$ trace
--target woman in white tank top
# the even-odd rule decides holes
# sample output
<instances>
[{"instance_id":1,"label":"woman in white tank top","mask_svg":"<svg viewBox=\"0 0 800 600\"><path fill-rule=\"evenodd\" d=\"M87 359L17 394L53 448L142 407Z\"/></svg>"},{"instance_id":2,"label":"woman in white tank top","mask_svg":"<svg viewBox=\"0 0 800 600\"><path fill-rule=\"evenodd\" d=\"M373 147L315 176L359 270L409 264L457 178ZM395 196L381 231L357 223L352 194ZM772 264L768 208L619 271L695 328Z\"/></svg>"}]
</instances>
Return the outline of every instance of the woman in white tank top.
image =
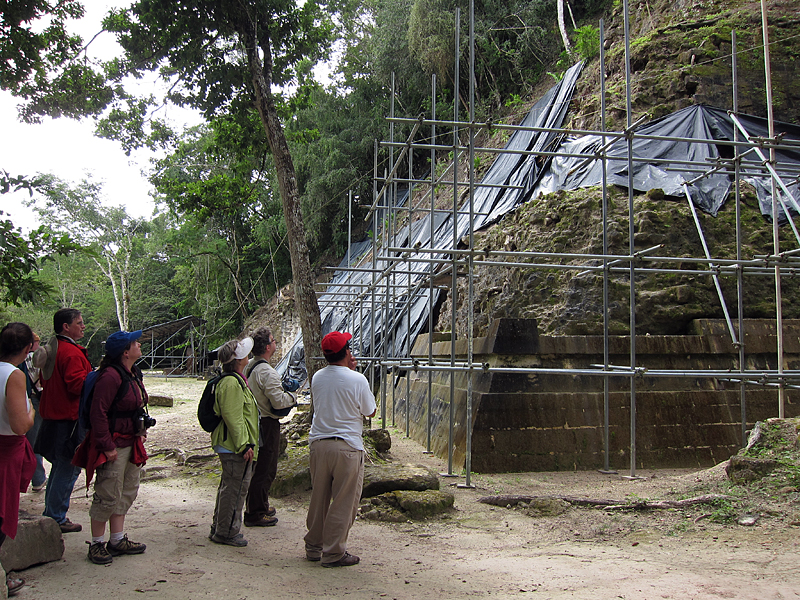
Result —
<instances>
[{"instance_id":1,"label":"woman in white tank top","mask_svg":"<svg viewBox=\"0 0 800 600\"><path fill-rule=\"evenodd\" d=\"M16 535L19 509L19 493L27 489L36 464L34 454L25 434L33 424L35 412L27 396L25 374L15 366L24 360L33 346L34 337L31 328L22 323L8 323L0 333L0 492L4 497L4 502L0 503L0 546L7 536L13 539ZM13 595L26 584L22 579L11 577L6 580L9 596Z\"/></svg>"}]
</instances>

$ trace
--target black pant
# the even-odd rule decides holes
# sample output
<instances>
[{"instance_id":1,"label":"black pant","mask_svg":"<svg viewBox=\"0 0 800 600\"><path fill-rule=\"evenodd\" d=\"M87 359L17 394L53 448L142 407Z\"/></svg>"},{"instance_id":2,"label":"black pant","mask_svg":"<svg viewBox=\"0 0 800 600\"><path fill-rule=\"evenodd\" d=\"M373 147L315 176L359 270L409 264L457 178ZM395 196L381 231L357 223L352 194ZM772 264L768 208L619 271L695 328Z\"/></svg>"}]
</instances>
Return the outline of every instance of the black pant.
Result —
<instances>
[{"instance_id":1,"label":"black pant","mask_svg":"<svg viewBox=\"0 0 800 600\"><path fill-rule=\"evenodd\" d=\"M277 472L277 465L280 447L280 424L278 420L268 417L262 417L259 424L260 428L260 434L263 445L260 447L247 497L244 520L251 522L256 521L267 514L269 507L269 492Z\"/></svg>"}]
</instances>

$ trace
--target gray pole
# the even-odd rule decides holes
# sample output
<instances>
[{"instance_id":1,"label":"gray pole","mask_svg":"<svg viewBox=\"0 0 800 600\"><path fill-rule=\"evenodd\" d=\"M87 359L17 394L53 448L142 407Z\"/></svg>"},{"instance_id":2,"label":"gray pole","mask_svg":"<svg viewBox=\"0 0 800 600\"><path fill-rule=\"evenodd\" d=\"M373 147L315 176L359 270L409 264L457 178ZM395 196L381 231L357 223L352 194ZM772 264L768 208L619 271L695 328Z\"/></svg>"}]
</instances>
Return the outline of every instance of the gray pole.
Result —
<instances>
[{"instance_id":1,"label":"gray pole","mask_svg":"<svg viewBox=\"0 0 800 600\"><path fill-rule=\"evenodd\" d=\"M778 216L778 191L774 175L771 179L772 209L773 253L776 258L775 267L776 332L777 338L777 369L780 376L783 372L784 351L782 321L782 303L781 272L780 265L777 259L780 253L780 246ZM768 22L766 0L761 0L762 28L765 68L765 80L768 126L770 142L774 142L774 122L771 77L771 63L769 43ZM784 404L785 394L784 383L782 378L779 382L778 395L778 418L784 418ZM775 166L776 158L774 145L770 145L770 163Z\"/></svg>"},{"instance_id":2,"label":"gray pole","mask_svg":"<svg viewBox=\"0 0 800 600\"><path fill-rule=\"evenodd\" d=\"M635 266L633 258L635 250L634 237L634 205L633 200L634 194L633 183L633 140L631 128L632 124L631 87L630 46L629 15L629 0L624 0L624 24L626 99L627 125L628 134L627 139L628 198L629 230L629 252L631 259L629 267L630 287L630 369L636 371L636 319ZM630 477L636 477L636 384L635 377L630 377Z\"/></svg>"},{"instance_id":3,"label":"gray pole","mask_svg":"<svg viewBox=\"0 0 800 600\"><path fill-rule=\"evenodd\" d=\"M741 264L738 264L736 274L737 279L739 362L740 373L744 371L746 358L745 351L744 307L743 276ZM741 156L738 146L735 146L734 177L736 224L736 259L738 263L742 258L741 247L742 240L741 223L741 191L740 182ZM739 110L738 101L738 58L737 37L736 30L731 30L732 54L732 78L733 112L738 114ZM741 447L747 446L747 421L746 384L743 379L739 384L740 396L741 424ZM734 126L734 143L739 141L739 129Z\"/></svg>"}]
</instances>

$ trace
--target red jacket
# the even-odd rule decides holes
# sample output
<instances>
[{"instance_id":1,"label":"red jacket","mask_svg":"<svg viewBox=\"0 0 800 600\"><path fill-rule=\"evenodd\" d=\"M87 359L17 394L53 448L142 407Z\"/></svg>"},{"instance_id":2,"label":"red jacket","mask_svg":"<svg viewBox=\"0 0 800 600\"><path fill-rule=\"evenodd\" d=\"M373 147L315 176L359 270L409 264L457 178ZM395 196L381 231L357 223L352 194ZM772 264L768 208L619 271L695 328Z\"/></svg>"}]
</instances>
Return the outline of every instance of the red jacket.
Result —
<instances>
[{"instance_id":1,"label":"red jacket","mask_svg":"<svg viewBox=\"0 0 800 600\"><path fill-rule=\"evenodd\" d=\"M41 418L49 420L70 420L74 421L78 419L79 404L82 387L87 374L92 371L92 367L87 357L87 349L59 335L55 366L52 375L48 380L42 379L43 390L41 395L40 408Z\"/></svg>"}]
</instances>

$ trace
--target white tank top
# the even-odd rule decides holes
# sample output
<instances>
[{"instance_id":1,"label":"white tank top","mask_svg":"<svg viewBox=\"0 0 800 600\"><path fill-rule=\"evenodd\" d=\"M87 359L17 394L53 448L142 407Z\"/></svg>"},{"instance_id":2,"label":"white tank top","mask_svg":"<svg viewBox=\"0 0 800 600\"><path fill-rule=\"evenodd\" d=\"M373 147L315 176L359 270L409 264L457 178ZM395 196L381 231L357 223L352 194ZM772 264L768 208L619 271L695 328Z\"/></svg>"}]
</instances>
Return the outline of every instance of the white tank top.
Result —
<instances>
[{"instance_id":1,"label":"white tank top","mask_svg":"<svg viewBox=\"0 0 800 600\"><path fill-rule=\"evenodd\" d=\"M6 362L0 362L0 390L2 393L0 407L0 435L16 435L11 428L6 405L6 388L9 377L18 368L11 364ZM30 411L30 401L26 396L26 405Z\"/></svg>"}]
</instances>

